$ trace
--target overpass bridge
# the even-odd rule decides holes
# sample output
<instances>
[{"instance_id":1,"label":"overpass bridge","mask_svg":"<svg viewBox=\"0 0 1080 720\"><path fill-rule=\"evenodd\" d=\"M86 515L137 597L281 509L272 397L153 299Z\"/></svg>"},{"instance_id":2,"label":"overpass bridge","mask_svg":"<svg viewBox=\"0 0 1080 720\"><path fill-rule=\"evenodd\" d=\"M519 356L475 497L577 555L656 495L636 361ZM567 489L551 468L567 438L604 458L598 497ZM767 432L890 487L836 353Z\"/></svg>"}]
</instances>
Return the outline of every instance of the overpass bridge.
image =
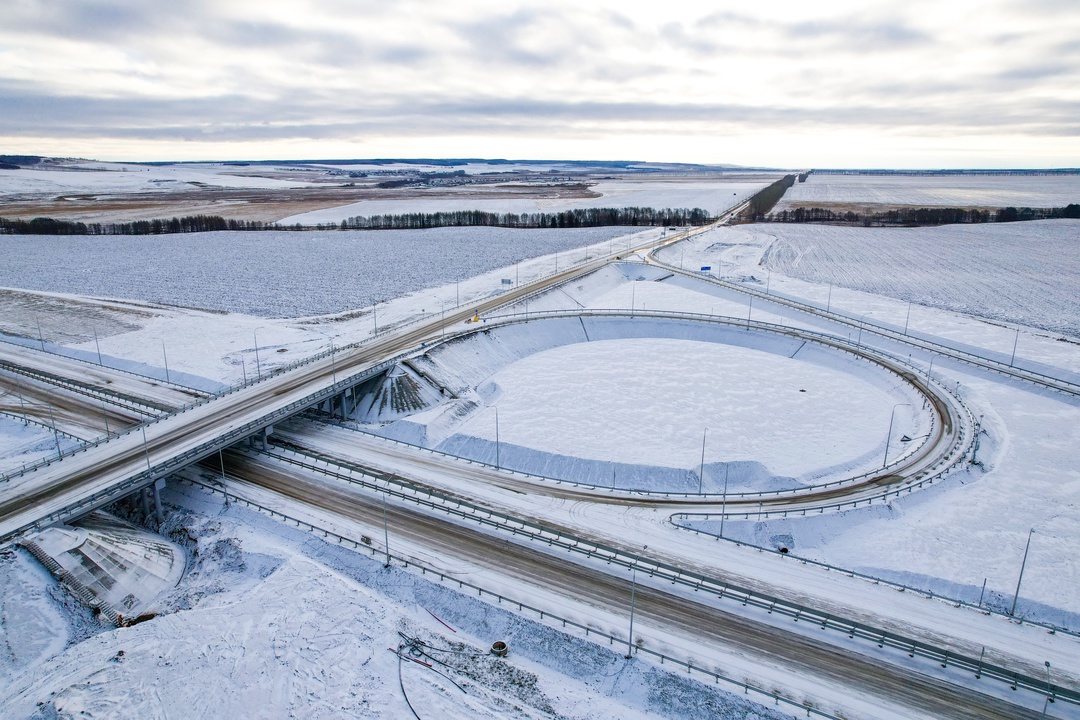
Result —
<instances>
[{"instance_id":1,"label":"overpass bridge","mask_svg":"<svg viewBox=\"0 0 1080 720\"><path fill-rule=\"evenodd\" d=\"M20 474L8 478L0 493L0 547L46 526L76 518L145 488L160 489L166 476L249 438L268 435L276 424L310 408L322 405L332 412L350 402L353 389L393 366L403 355L440 336L444 329L499 307L516 302L592 272L614 260L705 231L712 225L661 236L631 249L605 254L484 300L448 311L445 315L390 331L358 344L331 349L214 396L199 398L175 411ZM741 205L725 213L715 224L722 223L742 209Z\"/></svg>"}]
</instances>

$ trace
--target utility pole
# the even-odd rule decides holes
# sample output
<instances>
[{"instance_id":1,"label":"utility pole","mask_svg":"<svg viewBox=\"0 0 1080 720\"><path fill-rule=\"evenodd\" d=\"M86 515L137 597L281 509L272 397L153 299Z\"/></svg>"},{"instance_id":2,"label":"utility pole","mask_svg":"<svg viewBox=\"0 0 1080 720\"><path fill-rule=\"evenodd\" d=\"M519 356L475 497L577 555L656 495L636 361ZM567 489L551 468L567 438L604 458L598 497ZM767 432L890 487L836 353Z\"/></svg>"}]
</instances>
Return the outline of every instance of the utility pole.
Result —
<instances>
[{"instance_id":1,"label":"utility pole","mask_svg":"<svg viewBox=\"0 0 1080 720\"><path fill-rule=\"evenodd\" d=\"M624 658L628 660L632 658L633 627L636 597L636 567L632 567L631 608L627 652Z\"/></svg>"},{"instance_id":2,"label":"utility pole","mask_svg":"<svg viewBox=\"0 0 1080 720\"><path fill-rule=\"evenodd\" d=\"M1013 602L1009 612L1010 616L1014 615L1017 603L1019 591L1021 584L1030 545L1033 529L1030 529L1024 554Z\"/></svg>"},{"instance_id":3,"label":"utility pole","mask_svg":"<svg viewBox=\"0 0 1080 720\"><path fill-rule=\"evenodd\" d=\"M167 354L165 346L165 342L162 338L162 344L166 377L166 382L171 383L168 365L167 358Z\"/></svg>"},{"instance_id":4,"label":"utility pole","mask_svg":"<svg viewBox=\"0 0 1080 720\"><path fill-rule=\"evenodd\" d=\"M703 471L705 451L706 446L707 426L703 432L701 459L699 467L699 484L698 495L702 494L703 486Z\"/></svg>"},{"instance_id":5,"label":"utility pole","mask_svg":"<svg viewBox=\"0 0 1080 720\"><path fill-rule=\"evenodd\" d=\"M253 333L255 344L255 351L257 367L257 374L259 379L261 380L261 365L258 352L257 327L256 329L253 329Z\"/></svg>"}]
</instances>

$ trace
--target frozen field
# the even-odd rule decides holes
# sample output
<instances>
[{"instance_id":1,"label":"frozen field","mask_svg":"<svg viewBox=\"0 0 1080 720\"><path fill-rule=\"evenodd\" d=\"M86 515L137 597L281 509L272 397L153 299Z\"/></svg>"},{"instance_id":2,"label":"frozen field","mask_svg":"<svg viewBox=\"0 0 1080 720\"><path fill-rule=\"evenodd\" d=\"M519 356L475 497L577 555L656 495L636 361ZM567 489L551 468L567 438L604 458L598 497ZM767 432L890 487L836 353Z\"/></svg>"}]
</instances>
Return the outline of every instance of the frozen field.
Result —
<instances>
[{"instance_id":1,"label":"frozen field","mask_svg":"<svg viewBox=\"0 0 1080 720\"><path fill-rule=\"evenodd\" d=\"M601 193L600 197L576 200L531 198L424 197L420 191L415 199L391 200L372 200L295 215L281 220L282 224L299 223L303 224L336 223L349 217L416 212L431 213L442 211L477 210L499 213L557 212L578 208L607 207L700 208L717 215L744 200L777 178L772 177L759 180L736 176L730 181L682 181L671 179L658 179L652 182L637 180L622 180L600 181L591 187L591 191Z\"/></svg>"},{"instance_id":2,"label":"frozen field","mask_svg":"<svg viewBox=\"0 0 1080 720\"><path fill-rule=\"evenodd\" d=\"M1071 203L1080 203L1080 175L1047 176L1027 175L935 175L931 176L875 175L825 175L811 174L806 182L796 184L787 191L775 210L824 203L965 207L1061 207Z\"/></svg>"},{"instance_id":3,"label":"frozen field","mask_svg":"<svg viewBox=\"0 0 1080 720\"><path fill-rule=\"evenodd\" d=\"M119 192L166 192L204 187L258 189L283 189L323 184L301 178L276 178L272 167L242 167L217 164L189 164L154 166L86 161L61 165L45 164L26 167L19 170L0 170L0 195L112 193ZM257 177L241 174L253 171L262 172L269 177Z\"/></svg>"},{"instance_id":4,"label":"frozen field","mask_svg":"<svg viewBox=\"0 0 1080 720\"><path fill-rule=\"evenodd\" d=\"M813 282L844 287L1000 321L1027 325L1080 337L1080 220L1056 220L982 225L956 225L925 228L865 228L775 224L756 226L748 231L770 241L762 263L775 272Z\"/></svg>"},{"instance_id":5,"label":"frozen field","mask_svg":"<svg viewBox=\"0 0 1080 720\"><path fill-rule=\"evenodd\" d=\"M425 230L294 232L283 231L198 233L156 236L0 236L0 286L105 297L123 298L269 317L293 317L327 314L391 299L419 289L466 279L529 258L564 251L634 232L635 228L605 227L564 230L521 230L497 228L441 228Z\"/></svg>"}]
</instances>

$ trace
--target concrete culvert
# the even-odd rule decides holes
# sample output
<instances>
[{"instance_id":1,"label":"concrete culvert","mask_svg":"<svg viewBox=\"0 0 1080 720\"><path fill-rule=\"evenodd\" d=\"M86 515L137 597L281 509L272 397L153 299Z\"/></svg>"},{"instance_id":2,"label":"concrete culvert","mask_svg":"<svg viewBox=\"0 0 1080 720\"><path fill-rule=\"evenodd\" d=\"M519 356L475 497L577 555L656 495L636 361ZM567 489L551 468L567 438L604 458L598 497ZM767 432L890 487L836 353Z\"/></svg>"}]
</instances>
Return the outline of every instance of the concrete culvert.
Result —
<instances>
[{"instance_id":1,"label":"concrete culvert","mask_svg":"<svg viewBox=\"0 0 1080 720\"><path fill-rule=\"evenodd\" d=\"M508 653L508 645L503 641L495 641L491 647L491 653L499 657L505 657Z\"/></svg>"}]
</instances>

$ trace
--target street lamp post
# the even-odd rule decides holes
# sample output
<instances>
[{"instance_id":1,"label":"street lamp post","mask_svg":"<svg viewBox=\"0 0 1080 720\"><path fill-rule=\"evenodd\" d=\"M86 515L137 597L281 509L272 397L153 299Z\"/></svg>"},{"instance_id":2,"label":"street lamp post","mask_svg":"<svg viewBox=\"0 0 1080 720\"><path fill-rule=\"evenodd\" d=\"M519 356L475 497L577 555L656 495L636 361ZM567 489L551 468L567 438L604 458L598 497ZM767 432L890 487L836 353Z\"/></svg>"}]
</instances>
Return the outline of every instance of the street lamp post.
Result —
<instances>
[{"instance_id":1,"label":"street lamp post","mask_svg":"<svg viewBox=\"0 0 1080 720\"><path fill-rule=\"evenodd\" d=\"M703 432L701 459L699 467L699 482L698 495L702 494L703 486L703 471L705 451L706 446L707 426Z\"/></svg>"},{"instance_id":2,"label":"street lamp post","mask_svg":"<svg viewBox=\"0 0 1080 720\"><path fill-rule=\"evenodd\" d=\"M632 567L631 609L630 614L630 619L627 652L624 658L628 660L632 658L633 629L636 595L636 568Z\"/></svg>"},{"instance_id":3,"label":"street lamp post","mask_svg":"<svg viewBox=\"0 0 1080 720\"><path fill-rule=\"evenodd\" d=\"M171 384L170 376L167 359L167 354L166 349L165 342L162 338L162 347L163 351L164 363L166 375L166 382Z\"/></svg>"},{"instance_id":4,"label":"street lamp post","mask_svg":"<svg viewBox=\"0 0 1080 720\"><path fill-rule=\"evenodd\" d=\"M729 463L725 462L724 484L722 504L721 520L719 533L721 538L723 537L723 531L726 514L726 496L728 488L728 475Z\"/></svg>"},{"instance_id":5,"label":"street lamp post","mask_svg":"<svg viewBox=\"0 0 1080 720\"><path fill-rule=\"evenodd\" d=\"M1014 615L1018 599L1018 596L1030 547L1031 539L1033 533L1033 529L1030 529L1019 575L1013 602L1009 612L1010 616Z\"/></svg>"},{"instance_id":6,"label":"street lamp post","mask_svg":"<svg viewBox=\"0 0 1080 720\"><path fill-rule=\"evenodd\" d=\"M898 403L894 405L890 414L890 420L889 429L887 435L885 451L882 468L884 469L887 465L887 462L889 447L891 440L891 435L894 423L895 411L898 407L903 406L911 407L910 403Z\"/></svg>"},{"instance_id":7,"label":"street lamp post","mask_svg":"<svg viewBox=\"0 0 1080 720\"><path fill-rule=\"evenodd\" d=\"M261 365L259 357L258 349L257 328L253 329L253 333L255 345L255 351L257 367L257 376L261 381Z\"/></svg>"},{"instance_id":8,"label":"street lamp post","mask_svg":"<svg viewBox=\"0 0 1080 720\"><path fill-rule=\"evenodd\" d=\"M495 415L496 446L496 467L498 470L501 466L500 459L499 421L499 419L497 406L494 407Z\"/></svg>"}]
</instances>

